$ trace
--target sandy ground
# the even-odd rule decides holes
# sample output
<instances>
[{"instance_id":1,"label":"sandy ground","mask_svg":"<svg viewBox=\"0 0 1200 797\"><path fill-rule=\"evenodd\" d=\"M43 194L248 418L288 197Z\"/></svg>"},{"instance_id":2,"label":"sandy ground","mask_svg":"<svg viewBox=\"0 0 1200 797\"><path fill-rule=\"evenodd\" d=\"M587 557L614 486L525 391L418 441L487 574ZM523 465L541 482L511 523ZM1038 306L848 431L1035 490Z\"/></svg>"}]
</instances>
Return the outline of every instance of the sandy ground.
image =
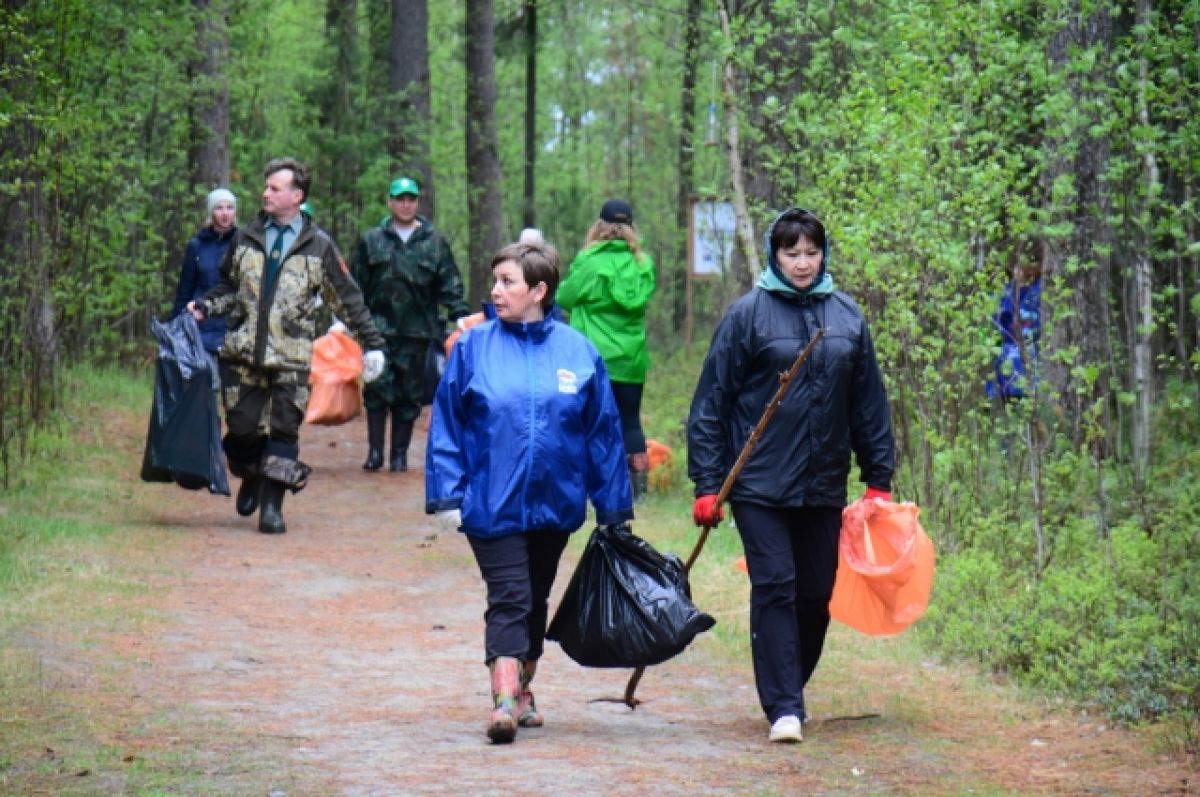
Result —
<instances>
[{"instance_id":1,"label":"sandy ground","mask_svg":"<svg viewBox=\"0 0 1200 797\"><path fill-rule=\"evenodd\" d=\"M260 773L245 774L269 795L538 794L545 795L876 794L1194 794L1196 778L1178 761L1137 748L1132 737L1097 722L990 694L968 673L933 663L916 674L894 674L883 660L862 660L837 641L814 682L817 721L806 728L806 742L796 746L768 745L747 658L721 664L700 645L648 673L637 694L649 701L636 710L592 699L621 695L629 671L585 670L550 643L534 689L547 720L542 729L521 729L515 745L491 746L483 731L489 707L487 672L482 663L484 588L462 535L441 533L423 512L423 432L415 435L408 474L364 473L365 427L361 420L338 428L304 428L302 457L316 467L308 488L285 502L286 535L268 537L233 512L232 500L155 485L136 486L141 523L170 531L164 574L153 592L154 611L164 619L151 638L114 634L110 644L134 649L144 666L128 676L142 714L168 709L208 718L174 745L222 757L221 727L234 731L241 747L261 739ZM861 706L881 708L882 717L861 723L831 719L820 681L863 683ZM884 694L898 687L913 695L894 709ZM554 597L566 584L572 563L564 561ZM305 773L300 779L274 777L283 772Z\"/></svg>"}]
</instances>

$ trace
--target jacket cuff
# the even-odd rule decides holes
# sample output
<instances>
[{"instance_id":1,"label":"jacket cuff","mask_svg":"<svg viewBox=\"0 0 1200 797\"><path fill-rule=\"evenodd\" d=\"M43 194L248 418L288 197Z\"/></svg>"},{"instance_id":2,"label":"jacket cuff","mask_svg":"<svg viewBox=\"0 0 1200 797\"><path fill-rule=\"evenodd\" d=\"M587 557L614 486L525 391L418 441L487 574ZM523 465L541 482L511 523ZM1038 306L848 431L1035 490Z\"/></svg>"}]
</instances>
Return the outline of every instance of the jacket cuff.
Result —
<instances>
[{"instance_id":1,"label":"jacket cuff","mask_svg":"<svg viewBox=\"0 0 1200 797\"><path fill-rule=\"evenodd\" d=\"M634 513L632 508L626 508L624 509L603 511L596 509L596 519L597 525L603 526L608 525L615 525L630 520L634 519Z\"/></svg>"},{"instance_id":2,"label":"jacket cuff","mask_svg":"<svg viewBox=\"0 0 1200 797\"><path fill-rule=\"evenodd\" d=\"M458 497L448 497L446 498L427 501L425 507L425 514L432 515L439 511L457 509L461 508L462 499Z\"/></svg>"}]
</instances>

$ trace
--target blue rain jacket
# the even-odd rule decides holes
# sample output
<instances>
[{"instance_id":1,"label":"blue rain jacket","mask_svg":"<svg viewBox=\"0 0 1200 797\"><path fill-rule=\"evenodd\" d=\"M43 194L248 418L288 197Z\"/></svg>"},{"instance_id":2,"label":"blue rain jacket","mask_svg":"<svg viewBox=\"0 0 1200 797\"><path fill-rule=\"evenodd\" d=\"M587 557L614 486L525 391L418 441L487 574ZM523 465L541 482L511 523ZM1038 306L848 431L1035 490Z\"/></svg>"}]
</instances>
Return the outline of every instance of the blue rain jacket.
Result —
<instances>
[{"instance_id":1,"label":"blue rain jacket","mask_svg":"<svg viewBox=\"0 0 1200 797\"><path fill-rule=\"evenodd\" d=\"M585 523L587 499L591 499L600 526L633 519L631 489L619 415L605 366L597 350L583 335L551 317L541 321L525 323L491 320L473 328L455 344L435 395L426 450L426 513L459 508L463 517L461 531L474 536L494 537L537 530L573 532Z\"/></svg>"}]
</instances>

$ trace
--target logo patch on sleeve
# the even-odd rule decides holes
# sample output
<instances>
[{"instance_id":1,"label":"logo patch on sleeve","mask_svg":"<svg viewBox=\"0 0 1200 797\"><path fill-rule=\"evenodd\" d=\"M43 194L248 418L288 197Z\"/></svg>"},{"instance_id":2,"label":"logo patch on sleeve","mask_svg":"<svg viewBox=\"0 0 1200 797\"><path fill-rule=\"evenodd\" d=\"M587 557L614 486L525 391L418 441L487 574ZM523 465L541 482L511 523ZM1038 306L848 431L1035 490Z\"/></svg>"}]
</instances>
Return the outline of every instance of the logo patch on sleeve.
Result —
<instances>
[{"instance_id":1,"label":"logo patch on sleeve","mask_svg":"<svg viewBox=\"0 0 1200 797\"><path fill-rule=\"evenodd\" d=\"M575 373L569 370L561 368L557 370L558 387L559 393L570 394L574 394L578 393L577 377Z\"/></svg>"}]
</instances>

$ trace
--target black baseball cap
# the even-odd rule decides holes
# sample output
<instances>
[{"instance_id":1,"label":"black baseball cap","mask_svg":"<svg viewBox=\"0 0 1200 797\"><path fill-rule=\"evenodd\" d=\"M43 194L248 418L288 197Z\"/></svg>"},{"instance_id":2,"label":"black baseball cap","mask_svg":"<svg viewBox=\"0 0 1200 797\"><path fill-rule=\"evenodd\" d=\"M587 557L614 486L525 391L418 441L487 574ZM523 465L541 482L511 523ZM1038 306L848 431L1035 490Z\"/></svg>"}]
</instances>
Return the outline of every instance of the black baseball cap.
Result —
<instances>
[{"instance_id":1,"label":"black baseball cap","mask_svg":"<svg viewBox=\"0 0 1200 797\"><path fill-rule=\"evenodd\" d=\"M631 206L625 201L618 199L610 199L603 204L600 213L600 218L607 223L633 224L633 212Z\"/></svg>"}]
</instances>

